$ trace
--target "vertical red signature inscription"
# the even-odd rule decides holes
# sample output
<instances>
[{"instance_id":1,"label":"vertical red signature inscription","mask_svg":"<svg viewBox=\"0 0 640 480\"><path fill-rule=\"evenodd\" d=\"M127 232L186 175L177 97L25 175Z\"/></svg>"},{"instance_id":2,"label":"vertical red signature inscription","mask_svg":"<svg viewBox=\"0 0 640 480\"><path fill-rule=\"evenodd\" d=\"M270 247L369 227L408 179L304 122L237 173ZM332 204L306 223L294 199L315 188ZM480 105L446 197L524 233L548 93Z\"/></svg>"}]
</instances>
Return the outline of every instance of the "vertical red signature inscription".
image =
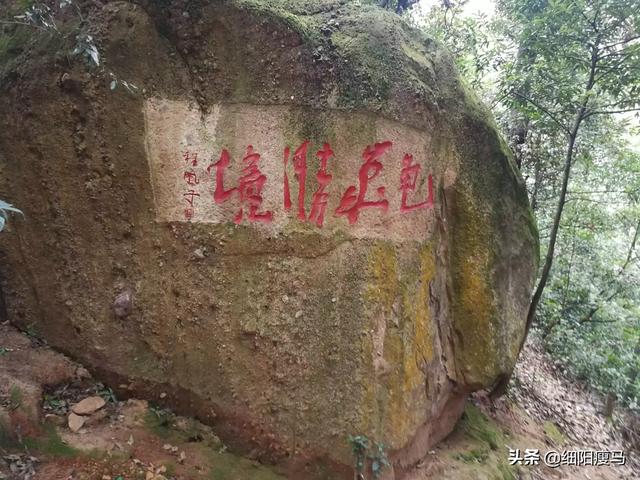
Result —
<instances>
[{"instance_id":1,"label":"vertical red signature inscription","mask_svg":"<svg viewBox=\"0 0 640 480\"><path fill-rule=\"evenodd\" d=\"M196 173L194 171L190 170L189 171L185 171L183 176L188 185L194 185L192 186L199 184L199 180Z\"/></svg>"},{"instance_id":2,"label":"vertical red signature inscription","mask_svg":"<svg viewBox=\"0 0 640 480\"><path fill-rule=\"evenodd\" d=\"M197 166L198 162L198 153L196 152L191 152L187 150L183 154L183 159L185 163L194 167Z\"/></svg>"},{"instance_id":3,"label":"vertical red signature inscription","mask_svg":"<svg viewBox=\"0 0 640 480\"><path fill-rule=\"evenodd\" d=\"M184 215L186 220L190 221L195 213L194 198L201 195L194 190L190 188L183 196L188 205L184 210ZM198 163L198 153L187 150L188 151L183 152L182 159L189 167L195 167ZM199 183L196 173L192 169L184 170L183 177L187 184L192 187Z\"/></svg>"},{"instance_id":4,"label":"vertical red signature inscription","mask_svg":"<svg viewBox=\"0 0 640 480\"><path fill-rule=\"evenodd\" d=\"M184 193L183 196L188 205L184 210L185 217L187 220L191 220L194 214L195 209L194 208L194 198L200 196L200 194L191 189Z\"/></svg>"}]
</instances>

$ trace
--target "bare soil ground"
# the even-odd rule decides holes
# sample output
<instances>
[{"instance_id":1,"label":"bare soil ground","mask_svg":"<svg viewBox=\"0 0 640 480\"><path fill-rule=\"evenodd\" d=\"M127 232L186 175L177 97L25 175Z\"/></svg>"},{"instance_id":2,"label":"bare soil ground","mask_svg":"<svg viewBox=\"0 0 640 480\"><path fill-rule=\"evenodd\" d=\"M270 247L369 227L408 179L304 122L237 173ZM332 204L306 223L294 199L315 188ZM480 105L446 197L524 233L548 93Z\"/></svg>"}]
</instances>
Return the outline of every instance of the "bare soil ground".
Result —
<instances>
[{"instance_id":1,"label":"bare soil ground","mask_svg":"<svg viewBox=\"0 0 640 480\"><path fill-rule=\"evenodd\" d=\"M603 399L580 384L565 378L536 342L529 341L521 354L508 395L494 404L481 394L473 397L457 430L436 448L410 476L410 480L437 479L464 480L468 479L579 480L625 480L640 479L640 458L637 445L629 435L632 424L638 426L638 419L628 412L622 411L615 412L612 419L605 418ZM584 450L605 451L624 451L626 465L574 466L547 467L542 460L538 465L509 465L509 448L514 449L537 449L542 455L552 449L559 452ZM474 407L488 420L483 422L474 417Z\"/></svg>"},{"instance_id":2,"label":"bare soil ground","mask_svg":"<svg viewBox=\"0 0 640 480\"><path fill-rule=\"evenodd\" d=\"M273 480L286 478L269 467L230 453L210 428L192 419L181 417L140 400L117 401L110 388L95 381L84 368L32 338L4 324L0 328L0 479L21 480L168 480L172 479ZM639 457L619 431L634 420L621 412L608 421L602 413L602 401L583 387L563 378L537 346L527 345L517 369L513 386L508 396L494 404L481 394L472 397L456 430L443 442L431 451L407 477L411 480L437 479L442 480L507 480L511 479L628 480L640 478ZM626 466L615 466L549 468L542 463L531 466L512 466L508 461L509 448L567 451L576 450L623 450L626 456ZM74 432L69 428L69 417L74 406L84 398L104 398L105 405L82 417L80 428Z\"/></svg>"}]
</instances>

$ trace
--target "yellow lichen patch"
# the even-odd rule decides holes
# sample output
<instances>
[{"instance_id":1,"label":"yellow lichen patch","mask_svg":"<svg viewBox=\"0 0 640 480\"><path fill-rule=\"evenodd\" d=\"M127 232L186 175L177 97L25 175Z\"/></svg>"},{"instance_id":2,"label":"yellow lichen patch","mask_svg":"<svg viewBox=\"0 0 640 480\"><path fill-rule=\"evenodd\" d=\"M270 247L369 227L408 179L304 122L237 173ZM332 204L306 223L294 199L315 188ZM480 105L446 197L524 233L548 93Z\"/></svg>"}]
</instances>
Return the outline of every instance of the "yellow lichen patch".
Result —
<instances>
[{"instance_id":1,"label":"yellow lichen patch","mask_svg":"<svg viewBox=\"0 0 640 480\"><path fill-rule=\"evenodd\" d=\"M370 367L364 369L362 375L371 377L361 382L364 386L360 405L358 422L361 432L377 439L382 439L384 435L382 422L385 402L383 389L380 388L380 365L375 366L383 354L387 318L391 315L398 289L397 263L395 248L390 244L380 242L373 246L369 252L367 272L369 280L362 293L365 307L363 314L368 317L369 327L367 332L362 337L362 345L363 359L370 359Z\"/></svg>"},{"instance_id":2,"label":"yellow lichen patch","mask_svg":"<svg viewBox=\"0 0 640 480\"><path fill-rule=\"evenodd\" d=\"M415 309L413 320L415 336L416 354L416 362L417 364L423 361L430 361L433 356L433 337L431 315L429 308L429 286L435 275L435 261L429 245L422 249L420 258L421 260L420 272L421 276L414 305Z\"/></svg>"},{"instance_id":3,"label":"yellow lichen patch","mask_svg":"<svg viewBox=\"0 0 640 480\"><path fill-rule=\"evenodd\" d=\"M494 323L495 309L493 293L489 285L490 271L490 241L486 233L480 226L482 222L480 217L481 213L476 211L460 197L459 201L460 207L458 229L454 259L454 321L458 336L462 343L457 346L460 371L468 384L490 384L498 372L499 361L495 338Z\"/></svg>"},{"instance_id":4,"label":"yellow lichen patch","mask_svg":"<svg viewBox=\"0 0 640 480\"><path fill-rule=\"evenodd\" d=\"M381 404L381 422L383 426L387 443L392 446L401 445L407 438L407 430L411 423L410 418L411 412L406 408L405 385L406 381L405 358L407 351L407 343L402 330L397 328L388 328L384 341L384 359L392 367L389 373L385 378L379 396L379 400Z\"/></svg>"},{"instance_id":5,"label":"yellow lichen patch","mask_svg":"<svg viewBox=\"0 0 640 480\"><path fill-rule=\"evenodd\" d=\"M421 248L419 266L400 269L396 269L395 256L393 263L389 262L389 255L379 255L379 251L374 252L379 257L371 262L371 272L377 287L368 291L377 293L378 314L382 311L385 323L382 353L387 372L378 379L375 394L375 400L377 411L376 433L384 435L384 439L391 447L405 444L415 432L415 427L425 421L426 405L427 400L424 393L425 375L423 366L433 358L433 335L431 314L429 310L429 285L435 274L435 261L429 245ZM401 306L393 307L398 293ZM380 282L392 282L383 288Z\"/></svg>"},{"instance_id":6,"label":"yellow lichen patch","mask_svg":"<svg viewBox=\"0 0 640 480\"><path fill-rule=\"evenodd\" d=\"M385 359L391 362L391 353L396 354L400 370L390 383L390 397L387 420L392 438L399 442L405 442L414 432L416 425L422 423L425 412L422 403L426 401L424 397L424 365L433 358L433 335L431 314L429 308L429 285L435 274L435 262L430 247L426 246L421 250L419 275L416 282L408 282L403 288L403 308L405 320L399 330L391 329L387 332L397 332L397 335L387 335L385 342ZM394 346L398 340L400 345L389 351L386 346Z\"/></svg>"},{"instance_id":7,"label":"yellow lichen patch","mask_svg":"<svg viewBox=\"0 0 640 480\"><path fill-rule=\"evenodd\" d=\"M464 355L466 366L474 369L481 369L484 364L493 364L493 353L494 340L492 335L491 300L491 295L484 276L486 262L484 252L475 252L475 256L470 256L462 261L460 267L460 280L458 293L458 301L459 307L456 322L462 332L464 340Z\"/></svg>"},{"instance_id":8,"label":"yellow lichen patch","mask_svg":"<svg viewBox=\"0 0 640 480\"><path fill-rule=\"evenodd\" d=\"M395 251L392 245L388 244L379 244L372 248L369 258L369 267L372 278L372 282L369 284L365 293L366 299L371 305L379 305L382 309L384 313L390 312L397 295L398 289L398 282Z\"/></svg>"},{"instance_id":9,"label":"yellow lichen patch","mask_svg":"<svg viewBox=\"0 0 640 480\"><path fill-rule=\"evenodd\" d=\"M358 420L359 428L358 432L369 432L374 431L377 427L375 420L377 411L376 398L377 383L375 381L375 376L373 363L368 364L369 368L365 367L362 375L369 377L364 379L359 378L359 384L363 386L362 397L360 402L361 407ZM366 360L372 358L374 354L372 338L370 335L362 335L362 358Z\"/></svg>"},{"instance_id":10,"label":"yellow lichen patch","mask_svg":"<svg viewBox=\"0 0 640 480\"><path fill-rule=\"evenodd\" d=\"M404 382L403 389L404 393L408 394L418 388L423 388L424 376L422 372L422 365L433 358L433 337L431 315L429 308L429 285L435 274L435 262L429 247L423 247L420 256L420 273L419 278L415 285L407 285L403 293L403 309L408 320L404 323L405 339L403 364L404 372L403 378Z\"/></svg>"}]
</instances>

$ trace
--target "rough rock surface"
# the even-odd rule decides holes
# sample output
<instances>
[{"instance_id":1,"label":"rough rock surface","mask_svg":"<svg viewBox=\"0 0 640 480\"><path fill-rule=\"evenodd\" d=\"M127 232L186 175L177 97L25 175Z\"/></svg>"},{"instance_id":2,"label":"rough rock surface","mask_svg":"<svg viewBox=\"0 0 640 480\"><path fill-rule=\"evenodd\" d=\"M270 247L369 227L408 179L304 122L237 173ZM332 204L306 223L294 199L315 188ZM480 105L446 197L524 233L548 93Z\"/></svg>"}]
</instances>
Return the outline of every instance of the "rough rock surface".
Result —
<instances>
[{"instance_id":1,"label":"rough rock surface","mask_svg":"<svg viewBox=\"0 0 640 480\"><path fill-rule=\"evenodd\" d=\"M6 443L26 437L42 435L43 431L41 408L44 387L71 381L78 377L80 367L65 357L39 345L35 346L31 340L8 325L0 323L0 448L6 447Z\"/></svg>"},{"instance_id":2,"label":"rough rock surface","mask_svg":"<svg viewBox=\"0 0 640 480\"><path fill-rule=\"evenodd\" d=\"M112 385L202 418L232 447L288 465L293 478L351 476L350 433L384 443L398 477L453 428L468 392L490 385L513 368L524 331L524 320L537 260L537 234L520 177L486 111L462 85L447 55L432 41L415 32L388 11L337 1L232 0L224 2L93 2L89 26L100 47L103 68L94 70L63 54L73 46L51 35L34 33L0 55L0 195L26 212L1 235L3 289L8 319L79 360ZM139 87L135 93L110 88L110 73ZM322 197L321 153L333 150L324 173L332 175ZM71 16L58 25L63 32L74 32ZM326 209L322 222L312 206ZM308 140L308 156L297 151Z\"/></svg>"},{"instance_id":3,"label":"rough rock surface","mask_svg":"<svg viewBox=\"0 0 640 480\"><path fill-rule=\"evenodd\" d=\"M90 415L92 414L104 406L106 402L102 397L96 396L92 396L84 399L72 406L72 411L77 415Z\"/></svg>"}]
</instances>

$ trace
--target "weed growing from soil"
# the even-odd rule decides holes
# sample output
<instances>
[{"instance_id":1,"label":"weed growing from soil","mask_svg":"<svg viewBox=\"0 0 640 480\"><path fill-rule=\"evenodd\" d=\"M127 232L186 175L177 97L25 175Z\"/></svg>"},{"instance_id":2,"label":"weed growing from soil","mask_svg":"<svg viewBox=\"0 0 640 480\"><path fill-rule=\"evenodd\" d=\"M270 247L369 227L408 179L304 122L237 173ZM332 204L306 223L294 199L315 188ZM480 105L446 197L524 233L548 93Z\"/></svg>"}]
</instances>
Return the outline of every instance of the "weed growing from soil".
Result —
<instances>
[{"instance_id":1,"label":"weed growing from soil","mask_svg":"<svg viewBox=\"0 0 640 480\"><path fill-rule=\"evenodd\" d=\"M383 469L390 466L386 453L384 444L380 442L373 442L363 435L350 436L348 438L354 458L354 467L357 480L366 480L365 471L369 465L374 480L381 476Z\"/></svg>"}]
</instances>

